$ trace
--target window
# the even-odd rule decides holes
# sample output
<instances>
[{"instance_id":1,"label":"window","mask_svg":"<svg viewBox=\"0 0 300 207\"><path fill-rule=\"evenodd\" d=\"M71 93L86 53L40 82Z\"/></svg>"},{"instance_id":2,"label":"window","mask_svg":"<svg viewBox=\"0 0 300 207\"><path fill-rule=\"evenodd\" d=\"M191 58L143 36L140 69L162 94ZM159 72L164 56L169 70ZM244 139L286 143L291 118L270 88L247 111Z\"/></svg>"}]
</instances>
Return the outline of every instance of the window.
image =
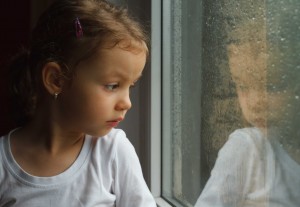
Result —
<instances>
[{"instance_id":1,"label":"window","mask_svg":"<svg viewBox=\"0 0 300 207\"><path fill-rule=\"evenodd\" d=\"M263 198L269 205L299 206L300 182L300 133L299 129L300 117L300 21L300 2L296 0L283 1L275 0L256 1L196 0L163 0L161 6L162 41L155 40L154 46L161 44L162 82L151 87L159 94L158 89L161 85L161 144L152 134L152 144L154 160L158 160L157 148L162 144L161 160L161 168L156 164L152 164L152 184L158 180L159 174L156 170L161 170L161 188L159 195L170 204L176 206L193 206L202 202L223 203L229 205L239 201L245 205L249 202L256 202L255 193L260 189L267 190ZM159 75L154 67L160 67L154 58L159 58L157 47L153 48L152 72ZM160 99L152 102L152 118L158 117ZM153 38L159 38L160 27L152 27ZM152 132L156 135L160 127L158 123L152 121ZM228 186L222 185L222 178L227 179ZM160 15L152 16L152 21L157 21ZM158 76L152 77L157 84ZM153 1L152 5L157 5L159 1ZM158 94L151 94L153 99ZM234 168L241 168L237 172ZM158 166L154 171L153 166ZM262 180L263 175L266 179Z\"/></svg>"},{"instance_id":2,"label":"window","mask_svg":"<svg viewBox=\"0 0 300 207\"><path fill-rule=\"evenodd\" d=\"M163 18L163 65L162 84L163 90L162 95L163 99L162 146L163 144L162 161L163 171L162 190L163 196L173 203L179 202L182 205L188 205L199 196L200 182L200 155L201 115L201 86L202 62L201 58L202 52L202 25L201 21L202 13L202 6L201 2L196 2L176 0L174 1L163 1Z\"/></svg>"}]
</instances>

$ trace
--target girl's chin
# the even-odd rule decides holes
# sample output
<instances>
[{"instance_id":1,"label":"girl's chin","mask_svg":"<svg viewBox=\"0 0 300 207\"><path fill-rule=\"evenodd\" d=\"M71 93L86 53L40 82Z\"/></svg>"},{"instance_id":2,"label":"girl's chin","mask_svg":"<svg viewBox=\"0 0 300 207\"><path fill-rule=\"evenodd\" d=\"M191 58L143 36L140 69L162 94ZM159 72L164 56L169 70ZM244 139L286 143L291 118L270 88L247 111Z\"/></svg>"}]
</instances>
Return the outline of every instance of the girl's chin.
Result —
<instances>
[{"instance_id":1,"label":"girl's chin","mask_svg":"<svg viewBox=\"0 0 300 207\"><path fill-rule=\"evenodd\" d=\"M269 126L267 126L267 121L264 119L257 119L250 121L251 124L256 127L260 129L265 129Z\"/></svg>"},{"instance_id":2,"label":"girl's chin","mask_svg":"<svg viewBox=\"0 0 300 207\"><path fill-rule=\"evenodd\" d=\"M97 130L90 132L86 133L93 137L102 137L108 134L112 129L113 128L106 128L108 129Z\"/></svg>"}]
</instances>

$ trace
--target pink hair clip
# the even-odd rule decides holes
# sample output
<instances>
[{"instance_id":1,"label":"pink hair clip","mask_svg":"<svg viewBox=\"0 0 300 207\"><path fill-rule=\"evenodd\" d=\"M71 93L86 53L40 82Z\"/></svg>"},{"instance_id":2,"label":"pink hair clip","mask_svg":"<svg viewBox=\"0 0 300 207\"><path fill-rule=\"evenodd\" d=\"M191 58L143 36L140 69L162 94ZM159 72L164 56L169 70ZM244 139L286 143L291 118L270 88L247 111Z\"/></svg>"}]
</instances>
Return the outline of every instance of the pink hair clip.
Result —
<instances>
[{"instance_id":1,"label":"pink hair clip","mask_svg":"<svg viewBox=\"0 0 300 207\"><path fill-rule=\"evenodd\" d=\"M81 24L78 17L75 19L75 24L76 36L77 38L81 38L83 36L83 32Z\"/></svg>"}]
</instances>

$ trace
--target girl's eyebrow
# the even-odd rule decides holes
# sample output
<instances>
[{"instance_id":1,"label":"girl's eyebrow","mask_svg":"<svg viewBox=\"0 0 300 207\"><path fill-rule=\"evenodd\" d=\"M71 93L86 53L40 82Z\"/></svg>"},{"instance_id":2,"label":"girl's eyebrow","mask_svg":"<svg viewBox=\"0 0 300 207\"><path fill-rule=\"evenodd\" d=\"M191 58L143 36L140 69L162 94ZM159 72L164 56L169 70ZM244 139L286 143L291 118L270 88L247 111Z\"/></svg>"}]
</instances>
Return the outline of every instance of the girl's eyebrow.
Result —
<instances>
[{"instance_id":1,"label":"girl's eyebrow","mask_svg":"<svg viewBox=\"0 0 300 207\"><path fill-rule=\"evenodd\" d=\"M113 72L109 72L105 74L101 77L110 77L108 76L113 77L118 77L124 79L128 79L128 77L127 73L119 71L115 71ZM141 74L133 81L136 82L142 77L142 74Z\"/></svg>"}]
</instances>

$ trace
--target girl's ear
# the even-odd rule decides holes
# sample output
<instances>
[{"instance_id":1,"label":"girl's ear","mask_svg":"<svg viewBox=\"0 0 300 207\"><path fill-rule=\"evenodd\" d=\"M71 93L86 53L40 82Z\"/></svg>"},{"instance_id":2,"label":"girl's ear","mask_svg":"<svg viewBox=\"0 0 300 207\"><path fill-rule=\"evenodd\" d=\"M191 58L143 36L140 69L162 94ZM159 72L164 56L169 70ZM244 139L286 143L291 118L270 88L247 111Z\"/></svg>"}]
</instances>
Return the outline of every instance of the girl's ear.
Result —
<instances>
[{"instance_id":1,"label":"girl's ear","mask_svg":"<svg viewBox=\"0 0 300 207\"><path fill-rule=\"evenodd\" d=\"M63 74L60 65L54 62L49 62L45 64L42 70L42 75L43 83L47 91L52 95L53 95L56 93L61 93L63 87L64 81L64 79L62 75Z\"/></svg>"}]
</instances>

